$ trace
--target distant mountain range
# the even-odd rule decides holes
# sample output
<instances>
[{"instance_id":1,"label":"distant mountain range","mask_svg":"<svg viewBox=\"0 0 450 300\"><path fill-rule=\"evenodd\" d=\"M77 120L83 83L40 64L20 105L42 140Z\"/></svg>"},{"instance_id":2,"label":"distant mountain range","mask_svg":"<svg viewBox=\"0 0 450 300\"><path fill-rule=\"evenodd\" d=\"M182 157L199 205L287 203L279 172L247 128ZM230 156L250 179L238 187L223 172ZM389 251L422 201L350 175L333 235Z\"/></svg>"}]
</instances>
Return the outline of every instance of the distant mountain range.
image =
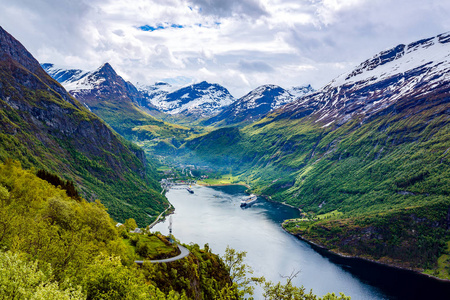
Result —
<instances>
[{"instance_id":1,"label":"distant mountain range","mask_svg":"<svg viewBox=\"0 0 450 300\"><path fill-rule=\"evenodd\" d=\"M302 97L314 91L314 90L310 85L303 87L296 87L289 91L275 85L263 85L250 92L230 105L224 108L218 114L204 122L205 125L217 124L220 125L230 125L242 123L247 124L256 121L270 112L275 110L288 103L292 102L297 98Z\"/></svg>"},{"instance_id":2,"label":"distant mountain range","mask_svg":"<svg viewBox=\"0 0 450 300\"><path fill-rule=\"evenodd\" d=\"M139 84L135 86L129 82L125 82L112 68L108 63L96 70L89 72L80 70L59 68L52 64L46 63L41 66L55 79L59 82L76 98L89 106L88 98L101 97L117 93L119 87L124 95L129 98L134 104L143 108L150 114L155 115L155 109L170 115L181 116L196 119L210 119L204 124L228 125L256 120L273 110L313 91L312 86L295 87L289 90L285 90L280 87L269 85L259 87L240 99L235 99L226 88L218 84L209 83L205 81L177 89L167 83L159 82L152 85Z\"/></svg>"}]
</instances>

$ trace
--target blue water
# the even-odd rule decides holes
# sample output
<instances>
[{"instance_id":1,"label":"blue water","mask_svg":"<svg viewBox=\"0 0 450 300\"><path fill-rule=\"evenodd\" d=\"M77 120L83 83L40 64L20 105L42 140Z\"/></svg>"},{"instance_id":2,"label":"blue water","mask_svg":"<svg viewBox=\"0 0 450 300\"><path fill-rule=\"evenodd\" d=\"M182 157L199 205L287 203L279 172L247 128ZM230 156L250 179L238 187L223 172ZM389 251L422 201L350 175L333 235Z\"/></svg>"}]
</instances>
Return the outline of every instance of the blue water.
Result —
<instances>
[{"instance_id":1,"label":"blue water","mask_svg":"<svg viewBox=\"0 0 450 300\"><path fill-rule=\"evenodd\" d=\"M259 198L257 202L249 208L243 209L239 206L241 198L246 197L245 187L237 186L207 187L193 186L194 194L190 194L185 190L170 190L166 196L176 209L173 218L173 235L183 243L195 243L201 246L208 243L213 252L223 256L227 245L239 251L247 251L246 263L254 269L254 276L262 276L274 282L285 281L282 277L300 271L292 283L298 286L303 285L308 292L311 288L315 294L321 296L329 292L342 292L353 299L449 299L450 289L449 284L444 284L406 272L399 271L362 262L345 260L330 255L323 251L313 249L310 245L283 231L280 225L284 219L299 217L298 210ZM154 231L159 231L164 234L168 234L168 219L152 227ZM262 289L256 286L255 299L262 299ZM434 290L434 295L430 294Z\"/></svg>"}]
</instances>

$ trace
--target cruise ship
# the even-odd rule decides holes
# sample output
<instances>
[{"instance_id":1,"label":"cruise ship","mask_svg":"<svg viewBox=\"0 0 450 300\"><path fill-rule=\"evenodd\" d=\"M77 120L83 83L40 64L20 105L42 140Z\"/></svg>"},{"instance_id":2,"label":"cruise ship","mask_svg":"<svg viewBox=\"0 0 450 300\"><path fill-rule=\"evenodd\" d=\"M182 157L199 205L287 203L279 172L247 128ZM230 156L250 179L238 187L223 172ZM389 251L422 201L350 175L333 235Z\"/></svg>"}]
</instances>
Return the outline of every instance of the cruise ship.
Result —
<instances>
[{"instance_id":1,"label":"cruise ship","mask_svg":"<svg viewBox=\"0 0 450 300\"><path fill-rule=\"evenodd\" d=\"M250 206L257 201L257 195L253 194L250 195L250 196L242 200L240 204L240 207L248 207Z\"/></svg>"}]
</instances>

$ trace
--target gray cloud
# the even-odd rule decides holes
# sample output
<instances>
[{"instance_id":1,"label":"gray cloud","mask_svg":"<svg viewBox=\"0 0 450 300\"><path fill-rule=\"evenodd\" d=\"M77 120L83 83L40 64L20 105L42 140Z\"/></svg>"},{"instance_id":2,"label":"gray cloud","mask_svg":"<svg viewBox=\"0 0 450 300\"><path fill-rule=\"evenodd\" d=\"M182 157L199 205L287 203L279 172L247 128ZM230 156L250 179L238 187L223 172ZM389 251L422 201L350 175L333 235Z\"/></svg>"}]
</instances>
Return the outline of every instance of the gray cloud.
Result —
<instances>
[{"instance_id":1,"label":"gray cloud","mask_svg":"<svg viewBox=\"0 0 450 300\"><path fill-rule=\"evenodd\" d=\"M253 18L258 18L269 14L265 7L257 0L189 0L189 2L198 7L202 13L219 17L228 17L236 15L243 16L247 16Z\"/></svg>"},{"instance_id":2,"label":"gray cloud","mask_svg":"<svg viewBox=\"0 0 450 300\"><path fill-rule=\"evenodd\" d=\"M305 59L314 61L318 65L322 63L342 63L353 66L383 50L401 43L408 43L423 38L430 37L449 30L450 26L450 21L447 16L450 12L450 3L437 0L424 1L408 0L391 1L387 0L377 1L348 1L356 4L345 6L339 9L333 10L322 4L326 1L315 3L314 22L305 24L295 23L282 32L283 40L297 50L300 56ZM312 8L305 8L306 12Z\"/></svg>"},{"instance_id":3,"label":"gray cloud","mask_svg":"<svg viewBox=\"0 0 450 300\"><path fill-rule=\"evenodd\" d=\"M240 60L238 63L238 68L243 71L248 72L263 72L267 73L275 71L274 70L274 68L268 64L262 61L258 61Z\"/></svg>"},{"instance_id":4,"label":"gray cloud","mask_svg":"<svg viewBox=\"0 0 450 300\"><path fill-rule=\"evenodd\" d=\"M91 45L95 43L95 32L92 31L91 22L95 22L97 12L94 7L100 1L94 0L83 0L79 1L61 0L16 0L14 1L0 0L0 7L2 7L0 14L0 20L5 23L5 29L23 42L27 49L32 52L34 56L45 55L51 57L56 54L68 56L77 56L83 51L91 51L90 47L86 47L87 43Z\"/></svg>"}]
</instances>

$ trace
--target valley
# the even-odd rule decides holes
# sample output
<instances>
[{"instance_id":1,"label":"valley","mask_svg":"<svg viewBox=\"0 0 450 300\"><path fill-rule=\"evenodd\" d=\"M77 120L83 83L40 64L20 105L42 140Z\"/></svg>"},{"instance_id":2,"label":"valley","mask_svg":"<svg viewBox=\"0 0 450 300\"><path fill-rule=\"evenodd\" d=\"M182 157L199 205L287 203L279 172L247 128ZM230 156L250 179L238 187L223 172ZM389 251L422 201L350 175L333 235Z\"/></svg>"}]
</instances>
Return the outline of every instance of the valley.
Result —
<instances>
[{"instance_id":1,"label":"valley","mask_svg":"<svg viewBox=\"0 0 450 300\"><path fill-rule=\"evenodd\" d=\"M214 177L208 180L214 184L240 183L249 186L252 193L262 195L268 199L298 208L304 217L314 221L291 221L285 226L287 230L337 252L430 273L438 277L448 278L449 274L438 266L438 259L447 253L449 193L449 99L450 64L448 34L442 34L435 37L396 47L382 52L364 62L353 70L336 78L320 90L315 91L309 86L296 95L277 86L263 86L239 99L233 99L225 89L205 82L175 91L165 92L154 86L152 92L142 93L151 99L140 103L127 92L129 105L153 115L169 114L172 121L182 120L183 125L157 123L146 125L144 119L133 112L127 117L108 113L107 103L112 103L111 91L93 87L83 92L75 90L71 93L81 101L88 101L90 94L109 96L103 107L96 107L98 114L116 130L145 149L148 155L158 157L161 163L170 166L190 166L199 175ZM145 130L157 132L161 128L168 128L164 135L141 134ZM214 170L202 173L195 165ZM143 124L126 123L129 119L139 120ZM182 102L174 102L173 97L178 94ZM211 110L210 100L215 103L216 111ZM433 57L432 61L424 62L423 57ZM109 82L105 76L99 87ZM395 229L382 224L398 224ZM149 104L158 106L153 111ZM198 114L193 121L194 110ZM210 92L213 88L221 92ZM161 83L162 89L168 86Z\"/></svg>"},{"instance_id":2,"label":"valley","mask_svg":"<svg viewBox=\"0 0 450 300\"><path fill-rule=\"evenodd\" d=\"M165 82L135 85L121 77L108 62L93 71L59 68L51 63L40 64L20 43L0 27L0 195L2 215L0 245L15 253L24 253L28 260L48 262L62 293L69 292L62 284L66 279L81 287L86 296L103 289L100 278L107 278L114 268L121 270L114 280L120 281L131 274L138 284L118 287L137 297L150 294L165 299L211 299L217 295L227 299L242 299L246 285L238 286L223 261L228 253L221 257L212 253L206 240L204 250L195 244L189 246L188 263L174 262L170 267L145 265L140 270L132 263L137 259L174 256L177 252L162 234L134 235L129 231L152 224L173 211L160 182L165 179L195 181L200 185L237 185L272 202L288 206L299 215L280 222L283 229L293 235L336 254L409 270L447 281L450 275L450 32L382 51L316 91L308 84L285 89L273 84L262 85L236 100L222 85L203 81L182 87L174 87ZM32 222L34 229L18 225L25 222ZM48 178L55 178L57 183L50 187ZM125 223L125 229L114 224Z\"/></svg>"}]
</instances>

